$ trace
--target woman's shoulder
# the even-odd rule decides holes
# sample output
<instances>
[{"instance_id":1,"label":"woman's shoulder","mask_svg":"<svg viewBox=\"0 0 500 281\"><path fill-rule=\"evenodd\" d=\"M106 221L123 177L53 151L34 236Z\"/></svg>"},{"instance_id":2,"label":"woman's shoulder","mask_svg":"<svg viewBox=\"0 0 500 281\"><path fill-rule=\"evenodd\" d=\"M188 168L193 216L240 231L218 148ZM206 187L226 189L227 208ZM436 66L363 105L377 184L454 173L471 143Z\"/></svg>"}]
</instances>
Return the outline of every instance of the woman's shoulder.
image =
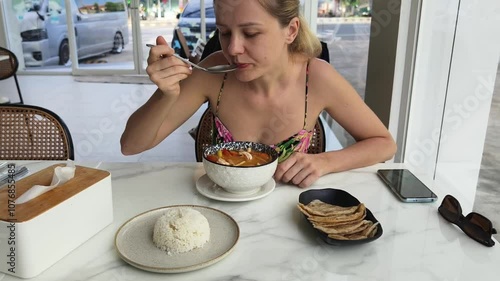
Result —
<instances>
[{"instance_id":1,"label":"woman's shoulder","mask_svg":"<svg viewBox=\"0 0 500 281\"><path fill-rule=\"evenodd\" d=\"M309 81L315 81L321 84L330 83L335 83L335 81L342 78L332 65L326 61L318 58L312 58L309 62L309 70L308 68Z\"/></svg>"},{"instance_id":2,"label":"woman's shoulder","mask_svg":"<svg viewBox=\"0 0 500 281\"><path fill-rule=\"evenodd\" d=\"M329 63L325 61L320 59L315 58L311 60L309 66L309 86L312 91L323 98L332 97L346 93L346 91L351 91L351 87L345 78Z\"/></svg>"},{"instance_id":3,"label":"woman's shoulder","mask_svg":"<svg viewBox=\"0 0 500 281\"><path fill-rule=\"evenodd\" d=\"M180 83L184 85L184 89L189 92L193 92L204 96L208 99L213 99L214 95L218 94L221 86L224 79L224 73L218 74L214 74L195 69L194 68L192 74L186 79ZM199 62L199 66L208 67L216 65L227 64L227 61L221 52L214 52L205 58L203 61ZM204 85L201 88L200 85Z\"/></svg>"},{"instance_id":4,"label":"woman's shoulder","mask_svg":"<svg viewBox=\"0 0 500 281\"><path fill-rule=\"evenodd\" d=\"M328 62L322 59L318 58L312 58L310 59L309 60L309 73L323 74L330 75L331 75L334 70L333 66Z\"/></svg>"}]
</instances>

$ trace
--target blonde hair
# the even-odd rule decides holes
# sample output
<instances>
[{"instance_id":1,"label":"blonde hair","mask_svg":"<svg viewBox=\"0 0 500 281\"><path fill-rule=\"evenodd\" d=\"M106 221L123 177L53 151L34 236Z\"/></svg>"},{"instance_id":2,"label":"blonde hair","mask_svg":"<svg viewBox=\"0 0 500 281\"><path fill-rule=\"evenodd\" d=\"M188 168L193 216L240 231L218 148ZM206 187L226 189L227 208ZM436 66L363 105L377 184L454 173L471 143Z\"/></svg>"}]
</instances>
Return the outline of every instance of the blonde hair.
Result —
<instances>
[{"instance_id":1,"label":"blonde hair","mask_svg":"<svg viewBox=\"0 0 500 281\"><path fill-rule=\"evenodd\" d=\"M312 33L304 17L300 13L300 0L257 0L260 5L272 16L277 19L281 27L283 28L288 26L292 19L296 17L299 19L299 31L294 41L288 46L288 50L291 55L302 54L308 57L316 57L322 52L322 47L320 42L316 35ZM247 0L235 0L227 5L221 5L214 0L214 8L226 10L222 12L230 13L231 9L243 1L249 1Z\"/></svg>"},{"instance_id":2,"label":"blonde hair","mask_svg":"<svg viewBox=\"0 0 500 281\"><path fill-rule=\"evenodd\" d=\"M303 54L309 57L316 57L322 52L322 47L320 42L316 35L312 33L304 17L300 13L300 0L258 0L262 7L270 14L277 19L282 27L286 27L293 18L297 17L299 20L299 30L296 38L288 47L289 52L292 54Z\"/></svg>"}]
</instances>

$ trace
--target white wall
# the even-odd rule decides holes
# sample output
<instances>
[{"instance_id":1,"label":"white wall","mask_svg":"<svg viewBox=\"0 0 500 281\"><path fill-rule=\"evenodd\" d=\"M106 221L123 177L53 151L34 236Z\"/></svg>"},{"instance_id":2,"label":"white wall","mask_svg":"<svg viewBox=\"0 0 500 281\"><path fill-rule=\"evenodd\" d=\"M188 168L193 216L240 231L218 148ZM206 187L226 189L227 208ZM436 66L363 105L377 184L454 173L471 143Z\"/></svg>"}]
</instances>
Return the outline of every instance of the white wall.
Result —
<instances>
[{"instance_id":1,"label":"white wall","mask_svg":"<svg viewBox=\"0 0 500 281\"><path fill-rule=\"evenodd\" d=\"M451 186L456 189L457 195L470 201L463 202L464 211L471 208L477 185L494 84L500 51L500 1L496 0L466 1L450 0L424 1L421 27L417 51L417 61L410 113L405 161L411 164L417 172L428 177L434 175L436 189L441 185Z\"/></svg>"}]
</instances>

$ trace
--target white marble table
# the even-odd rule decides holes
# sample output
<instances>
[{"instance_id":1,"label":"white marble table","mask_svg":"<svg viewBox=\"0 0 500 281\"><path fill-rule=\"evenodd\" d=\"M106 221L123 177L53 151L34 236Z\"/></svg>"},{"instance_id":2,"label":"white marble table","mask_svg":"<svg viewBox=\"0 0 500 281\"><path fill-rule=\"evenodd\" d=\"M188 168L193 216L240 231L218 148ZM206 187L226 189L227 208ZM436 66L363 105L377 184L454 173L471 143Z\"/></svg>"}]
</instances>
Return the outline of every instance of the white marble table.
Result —
<instances>
[{"instance_id":1,"label":"white marble table","mask_svg":"<svg viewBox=\"0 0 500 281\"><path fill-rule=\"evenodd\" d=\"M437 208L445 194L452 193L460 200L469 200L461 197L458 192L429 184L440 198L438 202L421 204L399 202L375 175L377 168L401 167L395 164L382 164L352 171L329 175L321 178L311 189L330 188L344 189L366 204L383 226L384 233L379 239L371 243L356 246L342 247L329 246L319 240L297 209L298 195L305 190L292 186L280 185L268 196L255 201L235 203L215 201L204 197L196 191L195 181L205 173L201 164L193 163L174 164L158 163L102 163L99 168L112 172L114 222L33 280L55 281L86 280L98 281L129 280L291 280L456 280L498 280L500 273L500 244L488 248L470 239L456 227L438 216ZM177 204L192 204L208 206L222 210L232 216L239 224L241 235L234 251L220 262L206 268L188 273L166 274L151 273L134 268L120 259L114 248L113 240L116 231L128 219L150 209ZM27 163L31 170L35 171L50 165L45 163ZM14 277L0 274L0 281L20 280Z\"/></svg>"}]
</instances>

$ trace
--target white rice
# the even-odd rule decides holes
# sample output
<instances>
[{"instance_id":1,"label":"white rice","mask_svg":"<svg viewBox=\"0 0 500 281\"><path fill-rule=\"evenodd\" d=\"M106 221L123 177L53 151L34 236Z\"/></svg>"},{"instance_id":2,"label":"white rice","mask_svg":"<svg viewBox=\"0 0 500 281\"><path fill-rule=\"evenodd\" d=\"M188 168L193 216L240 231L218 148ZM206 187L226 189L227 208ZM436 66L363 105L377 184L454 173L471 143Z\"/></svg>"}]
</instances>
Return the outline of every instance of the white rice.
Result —
<instances>
[{"instance_id":1,"label":"white rice","mask_svg":"<svg viewBox=\"0 0 500 281\"><path fill-rule=\"evenodd\" d=\"M176 254L190 251L196 248L201 248L210 239L210 227L207 219L198 211L188 207L168 209L156 222L154 228L153 241L156 246L162 250L166 251L168 255Z\"/></svg>"}]
</instances>

